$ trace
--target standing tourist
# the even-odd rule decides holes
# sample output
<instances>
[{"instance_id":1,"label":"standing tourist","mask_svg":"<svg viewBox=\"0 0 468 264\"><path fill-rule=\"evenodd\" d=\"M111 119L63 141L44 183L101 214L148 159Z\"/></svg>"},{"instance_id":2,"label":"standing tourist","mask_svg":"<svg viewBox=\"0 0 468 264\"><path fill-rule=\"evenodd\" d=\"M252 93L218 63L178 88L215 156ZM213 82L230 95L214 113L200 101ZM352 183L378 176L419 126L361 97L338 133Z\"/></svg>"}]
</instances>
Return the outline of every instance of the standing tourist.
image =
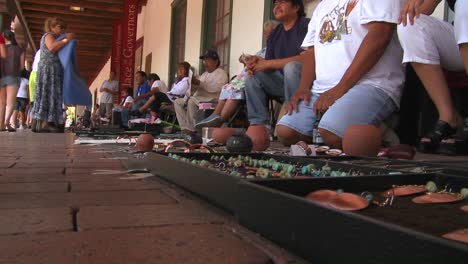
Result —
<instances>
[{"instance_id":1,"label":"standing tourist","mask_svg":"<svg viewBox=\"0 0 468 264\"><path fill-rule=\"evenodd\" d=\"M63 67L60 61L57 53L61 49L72 39L76 36L72 33L67 33L65 38L56 42L56 38L65 33L67 25L62 19L55 17L46 19L44 28L45 33L41 39L40 46L41 54L41 58L39 62L36 82L33 112L33 123L32 128L34 132L58 132L57 127L64 124L62 108L63 100Z\"/></svg>"}]
</instances>

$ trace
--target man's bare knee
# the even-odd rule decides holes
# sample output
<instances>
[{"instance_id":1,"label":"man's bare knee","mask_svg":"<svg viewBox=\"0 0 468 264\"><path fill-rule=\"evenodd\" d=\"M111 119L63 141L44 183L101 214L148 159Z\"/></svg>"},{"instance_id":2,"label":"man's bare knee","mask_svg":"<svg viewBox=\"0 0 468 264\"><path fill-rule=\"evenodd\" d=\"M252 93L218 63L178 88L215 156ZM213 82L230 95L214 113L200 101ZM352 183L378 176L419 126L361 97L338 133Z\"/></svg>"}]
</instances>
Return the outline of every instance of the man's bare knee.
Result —
<instances>
[{"instance_id":1,"label":"man's bare knee","mask_svg":"<svg viewBox=\"0 0 468 264\"><path fill-rule=\"evenodd\" d=\"M311 143L313 139L300 133L286 126L278 125L276 128L276 132L279 140L282 144L286 146L290 146L297 143L299 141L304 141L307 143Z\"/></svg>"},{"instance_id":2,"label":"man's bare knee","mask_svg":"<svg viewBox=\"0 0 468 264\"><path fill-rule=\"evenodd\" d=\"M320 134L324 141L326 145L330 146L330 147L342 149L342 139L337 135L327 130L320 128L319 129Z\"/></svg>"},{"instance_id":3,"label":"man's bare knee","mask_svg":"<svg viewBox=\"0 0 468 264\"><path fill-rule=\"evenodd\" d=\"M286 126L280 125L279 124L276 128L276 132L279 140L283 145L288 146L289 146L296 143L298 140L298 133L294 130Z\"/></svg>"}]
</instances>

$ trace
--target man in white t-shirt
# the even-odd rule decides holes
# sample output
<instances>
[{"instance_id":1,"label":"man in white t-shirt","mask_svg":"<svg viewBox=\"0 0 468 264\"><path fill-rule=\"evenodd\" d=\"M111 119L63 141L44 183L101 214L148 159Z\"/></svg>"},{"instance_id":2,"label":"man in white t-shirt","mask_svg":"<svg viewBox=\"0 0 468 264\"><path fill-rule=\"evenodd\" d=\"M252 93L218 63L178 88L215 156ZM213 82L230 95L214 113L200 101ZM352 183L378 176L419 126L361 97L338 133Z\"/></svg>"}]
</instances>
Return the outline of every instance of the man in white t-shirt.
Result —
<instances>
[{"instance_id":1,"label":"man in white t-shirt","mask_svg":"<svg viewBox=\"0 0 468 264\"><path fill-rule=\"evenodd\" d=\"M399 18L401 0L326 0L319 3L313 14L306 37L301 46L306 49L300 86L290 101L288 108L289 115L285 115L279 122L277 132L281 142L288 146L302 140L312 142L314 122L318 111L324 113L319 124L319 131L326 144L332 147L341 148L343 135L348 126L355 124L371 124L379 126L382 121L398 109L404 81L404 71L401 64L402 52L395 31Z\"/></svg>"},{"instance_id":2,"label":"man in white t-shirt","mask_svg":"<svg viewBox=\"0 0 468 264\"><path fill-rule=\"evenodd\" d=\"M119 86L118 82L115 78L115 74L112 70L109 75L109 79L103 82L99 91L101 92L99 110L99 116L105 121L111 120L110 119L112 114L112 110L114 102L114 95L118 94Z\"/></svg>"},{"instance_id":3,"label":"man in white t-shirt","mask_svg":"<svg viewBox=\"0 0 468 264\"><path fill-rule=\"evenodd\" d=\"M199 102L216 102L221 91L222 86L228 82L228 78L226 73L223 69L219 68L220 64L219 54L213 50L208 50L199 58L202 59L206 70L198 79L192 79L192 88L195 91L190 91L193 95L186 98L180 98L175 100L174 105L179 125L184 133L191 133L195 132L195 123L197 122L196 118L199 110Z\"/></svg>"}]
</instances>

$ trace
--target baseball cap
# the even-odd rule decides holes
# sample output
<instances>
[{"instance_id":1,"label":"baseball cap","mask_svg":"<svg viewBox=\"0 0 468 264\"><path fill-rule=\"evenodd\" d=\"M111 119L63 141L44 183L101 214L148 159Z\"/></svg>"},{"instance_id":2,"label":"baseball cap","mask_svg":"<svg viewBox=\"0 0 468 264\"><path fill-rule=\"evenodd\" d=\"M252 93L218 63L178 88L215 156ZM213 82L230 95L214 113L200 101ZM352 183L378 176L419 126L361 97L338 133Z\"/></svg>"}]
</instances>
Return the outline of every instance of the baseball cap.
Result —
<instances>
[{"instance_id":1,"label":"baseball cap","mask_svg":"<svg viewBox=\"0 0 468 264\"><path fill-rule=\"evenodd\" d=\"M209 58L216 60L220 61L219 60L219 56L217 52L213 50L206 50L203 55L202 55L198 58L202 59Z\"/></svg>"}]
</instances>

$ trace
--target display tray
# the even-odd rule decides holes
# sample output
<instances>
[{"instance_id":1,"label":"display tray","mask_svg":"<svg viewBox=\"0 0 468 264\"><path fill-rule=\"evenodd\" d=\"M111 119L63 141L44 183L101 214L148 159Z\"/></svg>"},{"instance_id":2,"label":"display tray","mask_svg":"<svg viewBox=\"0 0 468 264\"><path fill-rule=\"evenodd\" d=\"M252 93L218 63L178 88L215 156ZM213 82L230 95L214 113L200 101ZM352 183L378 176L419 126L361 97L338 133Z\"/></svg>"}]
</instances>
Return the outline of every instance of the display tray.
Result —
<instances>
[{"instance_id":1,"label":"display tray","mask_svg":"<svg viewBox=\"0 0 468 264\"><path fill-rule=\"evenodd\" d=\"M138 130L125 130L121 128L109 127L101 127L99 128L83 129L75 130L75 132L76 136L81 137L97 137L110 138L108 137L115 138L121 136L138 136L143 133L149 133L153 135L154 136L158 136L159 132L148 131Z\"/></svg>"},{"instance_id":2,"label":"display tray","mask_svg":"<svg viewBox=\"0 0 468 264\"><path fill-rule=\"evenodd\" d=\"M327 156L310 157L316 159L325 160L355 165L394 170L400 171L406 173L437 173L464 176L468 176L468 161L454 161L450 162L438 161L418 161L402 160L379 158L373 158L350 156L341 156L337 157Z\"/></svg>"},{"instance_id":3,"label":"display tray","mask_svg":"<svg viewBox=\"0 0 468 264\"><path fill-rule=\"evenodd\" d=\"M257 176L249 177L245 175L246 170L241 168L236 168L233 174L234 166L230 166L230 158L235 159L239 159L239 154L219 154L197 153L182 153L162 154L148 153L144 159L148 170L152 173L168 180L192 192L193 192L230 212L234 212L237 195L237 182L242 179L255 181L262 178ZM253 160L257 160L256 165L244 160L245 163L252 164L246 167L266 167L263 162L275 160L280 163L291 165L296 168L289 173L289 177L296 178L319 178L322 176L329 176L334 172L342 178L367 175L387 175L393 173L401 173L389 170L372 168L356 165L344 164L326 161L295 157L256 153L241 156ZM313 166L319 171L326 165L331 170L329 174L325 173L314 176L313 175L305 176L300 172L304 166ZM284 164L283 168L275 170L272 175L267 176L268 179L274 181L288 176L280 173L287 168ZM192 163L193 160L200 162L205 159L207 166ZM224 170L219 169L219 163L225 163ZM213 159L218 156L218 161ZM248 171L255 171L254 168Z\"/></svg>"},{"instance_id":4,"label":"display tray","mask_svg":"<svg viewBox=\"0 0 468 264\"><path fill-rule=\"evenodd\" d=\"M450 204L415 204L410 201L417 195L406 197L395 197L392 206L386 207L371 206L365 209L353 212L343 211L319 204L304 198L309 192L324 189L341 189L345 191L359 194L365 191L371 191L378 201L381 193L395 185L414 184L418 185L433 181L439 186L449 185L453 190L459 190L463 187L468 187L468 178L431 174L397 175L374 177L356 177L271 181L239 182L239 197L235 215L240 223L314 263L463 263L467 263L468 255L468 244L445 239L440 235L458 230L468 228L468 213L461 210L461 207L468 204L467 200Z\"/></svg>"}]
</instances>

